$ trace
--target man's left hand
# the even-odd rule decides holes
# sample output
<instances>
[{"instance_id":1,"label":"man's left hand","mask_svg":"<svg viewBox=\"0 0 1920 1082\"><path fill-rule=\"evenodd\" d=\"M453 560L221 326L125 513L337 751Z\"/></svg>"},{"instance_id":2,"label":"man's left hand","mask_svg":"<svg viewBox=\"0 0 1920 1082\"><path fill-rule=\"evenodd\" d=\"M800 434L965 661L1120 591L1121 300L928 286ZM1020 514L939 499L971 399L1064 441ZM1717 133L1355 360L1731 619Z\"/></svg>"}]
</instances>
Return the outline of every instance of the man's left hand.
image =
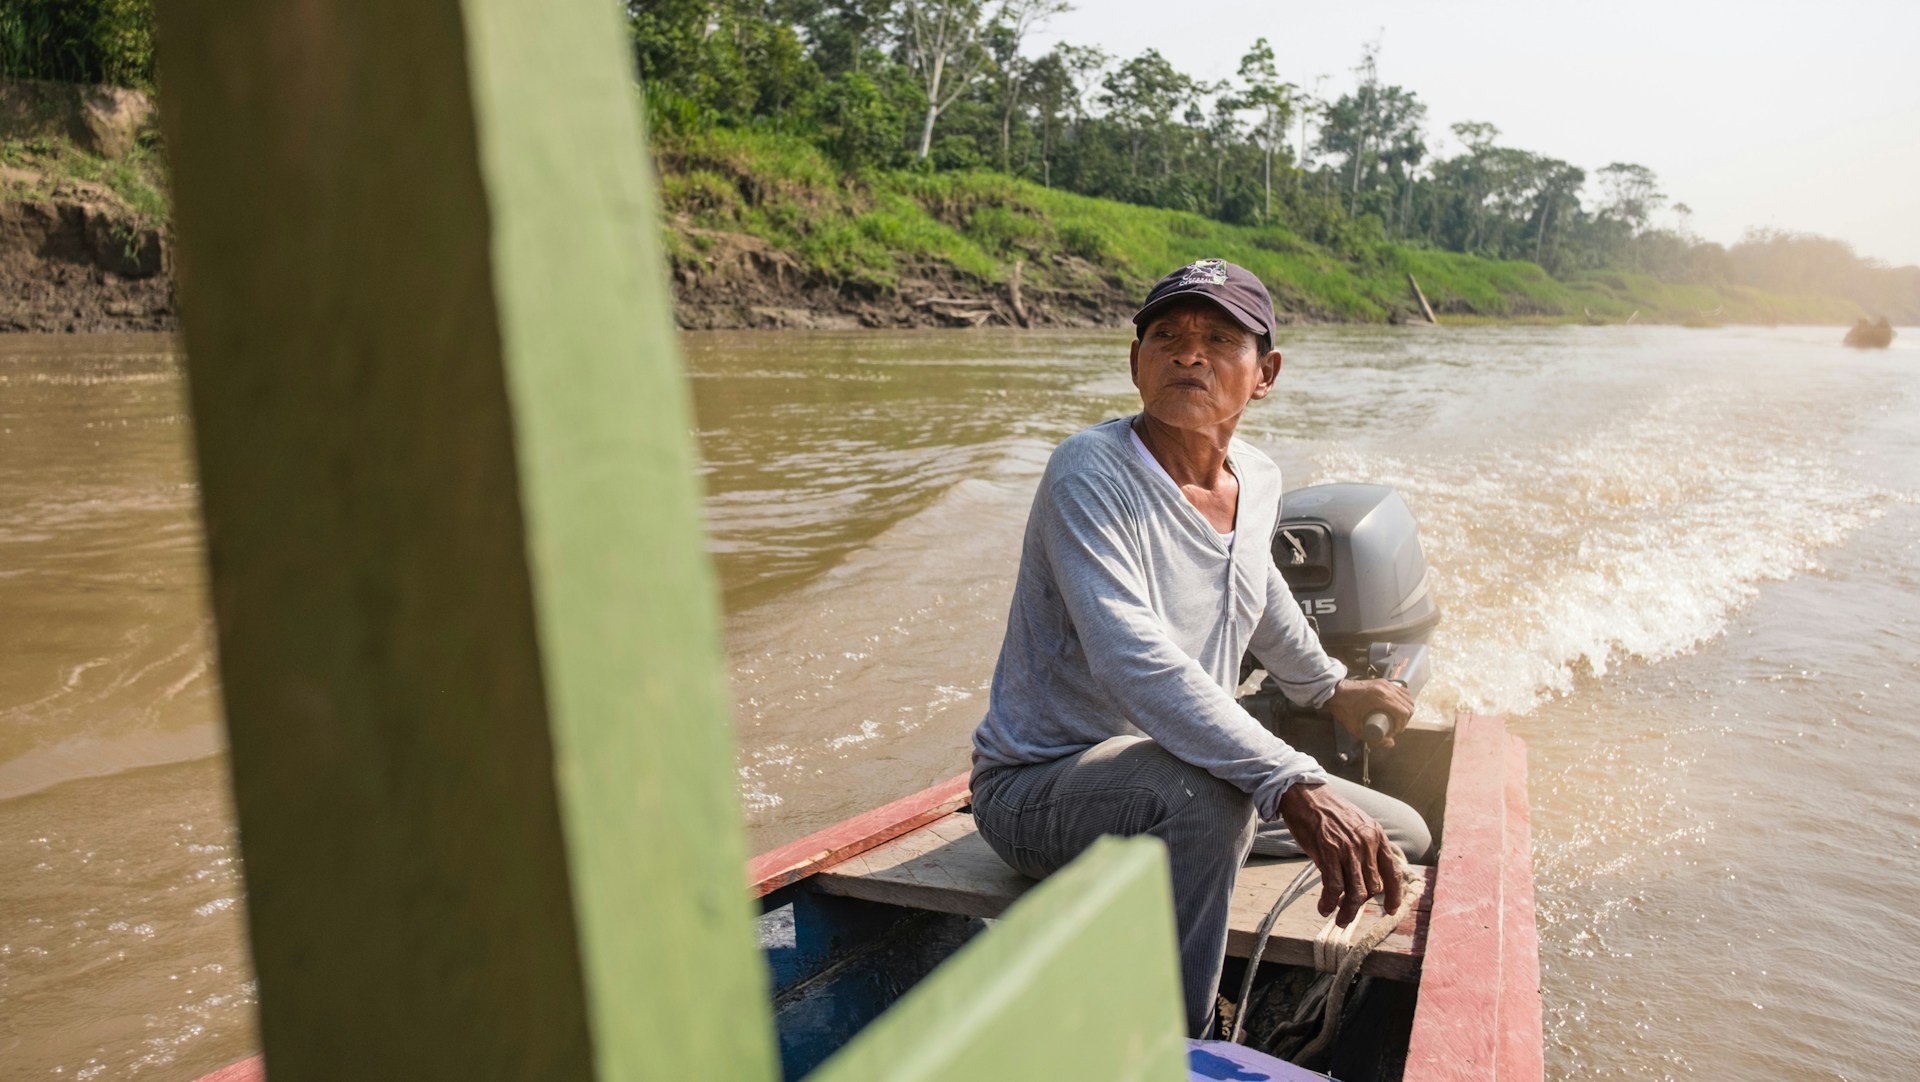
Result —
<instances>
[{"instance_id":1,"label":"man's left hand","mask_svg":"<svg viewBox=\"0 0 1920 1082\"><path fill-rule=\"evenodd\" d=\"M1279 813L1293 838L1322 874L1323 887L1318 909L1322 916L1334 915L1336 924L1343 928L1350 924L1368 898L1380 893L1386 912L1396 911L1400 906L1403 887L1393 846L1378 823L1327 786L1307 781L1290 786L1280 798Z\"/></svg>"},{"instance_id":2,"label":"man's left hand","mask_svg":"<svg viewBox=\"0 0 1920 1082\"><path fill-rule=\"evenodd\" d=\"M1413 700L1407 689L1396 683L1383 679L1352 680L1344 679L1339 682L1333 695L1325 702L1324 707L1356 739L1366 741L1364 727L1366 718L1375 713L1385 713L1389 720L1388 735L1375 746L1390 749L1394 744L1394 737L1404 729L1410 720L1413 708Z\"/></svg>"}]
</instances>

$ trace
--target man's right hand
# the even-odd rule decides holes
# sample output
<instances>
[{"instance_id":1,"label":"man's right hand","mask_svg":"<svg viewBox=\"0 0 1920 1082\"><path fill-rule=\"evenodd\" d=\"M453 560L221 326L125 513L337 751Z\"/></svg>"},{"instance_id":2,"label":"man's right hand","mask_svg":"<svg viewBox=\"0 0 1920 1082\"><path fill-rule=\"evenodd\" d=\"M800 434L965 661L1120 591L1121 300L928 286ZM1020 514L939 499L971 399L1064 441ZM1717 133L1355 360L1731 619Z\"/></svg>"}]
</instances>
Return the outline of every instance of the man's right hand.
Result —
<instances>
[{"instance_id":1,"label":"man's right hand","mask_svg":"<svg viewBox=\"0 0 1920 1082\"><path fill-rule=\"evenodd\" d=\"M1410 720L1414 705L1412 697L1403 685L1383 679L1342 679L1323 707L1357 740L1367 741L1364 724L1366 718L1373 713L1386 713L1389 722L1388 735L1377 745L1382 748L1393 748L1395 735L1403 731Z\"/></svg>"},{"instance_id":2,"label":"man's right hand","mask_svg":"<svg viewBox=\"0 0 1920 1082\"><path fill-rule=\"evenodd\" d=\"M1337 912L1336 925L1347 926L1370 897L1384 892L1383 904L1389 913L1401 904L1402 885L1391 842L1375 820L1324 785L1301 781L1289 787L1280 799L1279 812L1297 845L1313 860L1322 875L1323 889L1317 911L1323 916Z\"/></svg>"}]
</instances>

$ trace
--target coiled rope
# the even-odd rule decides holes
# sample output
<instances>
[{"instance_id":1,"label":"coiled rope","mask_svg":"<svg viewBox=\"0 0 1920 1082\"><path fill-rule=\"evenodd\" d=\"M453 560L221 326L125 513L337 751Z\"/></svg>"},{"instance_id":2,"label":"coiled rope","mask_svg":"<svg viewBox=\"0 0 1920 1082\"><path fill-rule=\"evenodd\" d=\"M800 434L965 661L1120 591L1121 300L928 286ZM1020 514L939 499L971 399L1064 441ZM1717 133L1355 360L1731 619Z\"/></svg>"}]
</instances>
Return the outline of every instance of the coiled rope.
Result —
<instances>
[{"instance_id":1,"label":"coiled rope","mask_svg":"<svg viewBox=\"0 0 1920 1082\"><path fill-rule=\"evenodd\" d=\"M1342 929L1336 922L1337 913L1328 917L1314 939L1315 970L1333 974L1319 1033L1292 1058L1296 1062L1307 1062L1326 1048L1337 1032L1339 1017L1349 990L1366 956L1396 929L1424 892L1426 879L1415 874L1396 847L1394 851L1394 872L1403 882L1401 906L1369 922L1357 918ZM1318 868L1309 862L1278 897L1259 925L1242 984L1229 1041L1243 1043L1246 1016L1249 1012L1252 989L1262 955L1280 913L1320 883Z\"/></svg>"}]
</instances>

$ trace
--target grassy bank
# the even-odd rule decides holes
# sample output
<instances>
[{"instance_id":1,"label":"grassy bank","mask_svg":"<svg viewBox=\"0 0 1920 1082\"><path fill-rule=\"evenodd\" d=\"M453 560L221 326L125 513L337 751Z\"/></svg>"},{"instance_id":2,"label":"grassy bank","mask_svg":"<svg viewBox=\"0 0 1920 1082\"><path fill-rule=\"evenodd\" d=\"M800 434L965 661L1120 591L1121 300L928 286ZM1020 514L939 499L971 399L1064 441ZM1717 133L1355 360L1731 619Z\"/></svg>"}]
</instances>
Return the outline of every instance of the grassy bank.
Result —
<instances>
[{"instance_id":1,"label":"grassy bank","mask_svg":"<svg viewBox=\"0 0 1920 1082\"><path fill-rule=\"evenodd\" d=\"M1005 298L1016 267L1027 299L1065 321L1115 322L1158 274L1196 258L1216 255L1250 267L1268 283L1284 311L1307 320L1378 322L1419 318L1406 278L1414 274L1444 321L1738 322L1848 323L1861 313L1851 302L1832 297L1771 295L1746 287L1669 283L1644 274L1608 270L1557 280L1534 264L1373 242L1336 252L1279 226L1232 226L1199 215L1084 197L991 172L874 171L846 176L806 140L745 131L719 131L664 141L659 148L667 243L681 293L717 294L723 305L714 325L810 325L802 319L755 321L756 304L845 313L858 307L866 325L924 325L923 313L898 300L902 295ZM0 202L66 200L104 207L129 236L150 228L166 233L170 213L163 159L146 141L116 160L93 155L62 138L0 138Z\"/></svg>"},{"instance_id":2,"label":"grassy bank","mask_svg":"<svg viewBox=\"0 0 1920 1082\"><path fill-rule=\"evenodd\" d=\"M92 154L63 138L36 136L24 138L0 138L0 198L9 201L36 201L68 199L103 202L124 211L130 223L143 227L166 226L171 215L162 156L145 145L137 145L126 155L115 160Z\"/></svg>"},{"instance_id":3,"label":"grassy bank","mask_svg":"<svg viewBox=\"0 0 1920 1082\"><path fill-rule=\"evenodd\" d=\"M677 264L699 270L723 234L745 234L785 253L809 275L863 292L890 292L913 276L968 283L982 289L1004 286L1017 261L1026 287L1061 292L1099 288L1135 296L1160 273L1198 257L1217 256L1245 265L1266 280L1285 310L1308 319L1375 322L1411 318L1416 310L1405 276L1412 272L1439 313L1493 319L1618 322L1630 319L1674 323L1773 322L1847 323L1860 313L1854 305L1838 298L1772 295L1744 287L1667 283L1643 274L1607 271L1557 281L1536 265L1374 242L1336 253L1279 226L1236 227L1197 215L1083 197L991 172L871 172L845 177L805 140L755 132L718 131L666 141L658 149L671 252Z\"/></svg>"}]
</instances>

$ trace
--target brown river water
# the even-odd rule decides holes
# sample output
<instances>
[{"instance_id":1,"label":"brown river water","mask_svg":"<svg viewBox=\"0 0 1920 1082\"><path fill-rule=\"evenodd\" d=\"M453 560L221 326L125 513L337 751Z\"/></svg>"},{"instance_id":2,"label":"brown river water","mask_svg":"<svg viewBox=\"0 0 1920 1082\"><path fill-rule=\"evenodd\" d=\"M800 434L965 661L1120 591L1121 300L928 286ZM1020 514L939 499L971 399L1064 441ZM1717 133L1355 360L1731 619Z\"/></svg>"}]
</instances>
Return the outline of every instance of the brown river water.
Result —
<instances>
[{"instance_id":1,"label":"brown river water","mask_svg":"<svg viewBox=\"0 0 1920 1082\"><path fill-rule=\"evenodd\" d=\"M1345 478L1397 485L1418 514L1446 613L1422 710L1504 712L1528 741L1550 1079L1910 1079L1920 1071L1920 555L1920 333L1879 354L1842 350L1837 329L1577 328L1414 329L1310 328L1287 331L1281 387L1242 427L1298 483ZM0 1079L193 1078L256 1049L239 858L228 802L179 359L167 338L0 336ZM960 772L995 654L1026 504L1050 446L1081 426L1134 409L1121 333L694 334L686 339L704 455L712 545L724 585L738 718L740 792L757 849Z\"/></svg>"}]
</instances>

